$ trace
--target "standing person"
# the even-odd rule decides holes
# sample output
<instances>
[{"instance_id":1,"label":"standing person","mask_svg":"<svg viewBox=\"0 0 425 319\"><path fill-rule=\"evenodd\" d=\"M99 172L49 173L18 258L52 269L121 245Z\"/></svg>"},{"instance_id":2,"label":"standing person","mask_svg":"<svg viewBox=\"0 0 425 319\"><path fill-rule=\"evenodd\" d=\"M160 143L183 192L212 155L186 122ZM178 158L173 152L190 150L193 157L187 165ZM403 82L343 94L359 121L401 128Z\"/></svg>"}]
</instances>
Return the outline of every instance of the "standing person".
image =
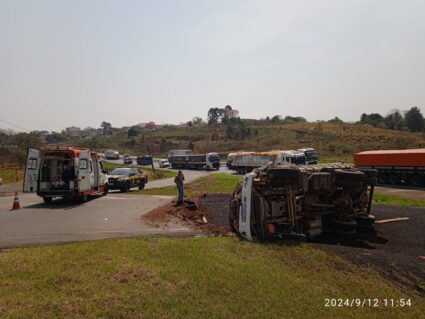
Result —
<instances>
[{"instance_id":1,"label":"standing person","mask_svg":"<svg viewBox=\"0 0 425 319\"><path fill-rule=\"evenodd\" d=\"M175 185L176 184L178 191L178 199L177 204L181 204L183 203L184 191L184 181L185 179L183 174L181 170L179 170L177 175L174 180Z\"/></svg>"}]
</instances>

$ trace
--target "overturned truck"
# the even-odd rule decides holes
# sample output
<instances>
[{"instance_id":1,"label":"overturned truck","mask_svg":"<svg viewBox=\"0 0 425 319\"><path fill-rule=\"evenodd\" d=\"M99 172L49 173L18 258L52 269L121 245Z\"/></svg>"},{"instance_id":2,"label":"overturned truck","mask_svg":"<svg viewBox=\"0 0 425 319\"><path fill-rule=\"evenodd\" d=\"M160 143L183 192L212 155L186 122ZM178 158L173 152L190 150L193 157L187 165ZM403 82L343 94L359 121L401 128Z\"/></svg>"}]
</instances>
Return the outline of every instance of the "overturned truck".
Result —
<instances>
[{"instance_id":1,"label":"overturned truck","mask_svg":"<svg viewBox=\"0 0 425 319\"><path fill-rule=\"evenodd\" d=\"M359 232L374 233L374 218L370 213L374 187L377 182L377 171L372 169L354 169L349 165L341 164L301 166L270 164L245 175L244 179L237 185L230 202L230 212L229 219L232 230L247 240L290 239L311 239L325 232L331 232L343 235L350 235Z\"/></svg>"}]
</instances>

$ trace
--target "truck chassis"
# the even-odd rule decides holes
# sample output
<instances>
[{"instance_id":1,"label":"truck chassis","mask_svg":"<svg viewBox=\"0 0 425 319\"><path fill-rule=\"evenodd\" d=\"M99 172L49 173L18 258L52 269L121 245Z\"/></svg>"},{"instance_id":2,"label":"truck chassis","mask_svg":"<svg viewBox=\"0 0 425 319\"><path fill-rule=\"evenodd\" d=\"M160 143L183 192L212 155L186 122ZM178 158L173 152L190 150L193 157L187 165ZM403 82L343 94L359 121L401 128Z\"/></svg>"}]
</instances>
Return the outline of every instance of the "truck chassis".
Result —
<instances>
[{"instance_id":1,"label":"truck chassis","mask_svg":"<svg viewBox=\"0 0 425 319\"><path fill-rule=\"evenodd\" d=\"M232 230L242 237L249 240L264 240L282 238L310 239L325 232L331 232L343 235L352 235L358 232L369 233L374 233L374 218L370 213L374 187L377 182L377 170L365 169L354 169L350 166L342 164L299 166L270 164L245 175L244 180L237 185L230 202L230 211L229 220Z\"/></svg>"}]
</instances>

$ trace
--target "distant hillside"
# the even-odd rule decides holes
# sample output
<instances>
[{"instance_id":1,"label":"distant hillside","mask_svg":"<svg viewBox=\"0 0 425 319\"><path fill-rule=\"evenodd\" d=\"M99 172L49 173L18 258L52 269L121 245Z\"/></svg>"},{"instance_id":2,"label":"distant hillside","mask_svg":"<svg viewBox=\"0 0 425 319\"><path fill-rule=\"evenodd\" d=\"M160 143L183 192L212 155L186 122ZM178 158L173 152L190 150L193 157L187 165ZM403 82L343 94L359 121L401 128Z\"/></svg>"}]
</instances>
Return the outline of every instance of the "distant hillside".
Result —
<instances>
[{"instance_id":1,"label":"distant hillside","mask_svg":"<svg viewBox=\"0 0 425 319\"><path fill-rule=\"evenodd\" d=\"M244 138L230 138L227 125L222 125L180 128L171 128L159 131L146 131L135 137L120 136L114 137L100 137L88 140L81 140L76 143L80 146L85 146L102 150L110 148L115 148L122 152L136 154L146 154L146 146L150 147L152 153L157 156L166 156L169 149L184 149L193 148L194 152L210 152L217 151L224 155L229 152L241 150L249 150L262 151L276 149L294 149L304 147L313 147L318 151L321 158L328 161L335 160L351 161L354 153L365 150L382 149L425 148L425 133L413 133L405 131L398 131L376 128L369 125L338 123L300 123L278 124L252 123L248 122L244 129Z\"/></svg>"}]
</instances>

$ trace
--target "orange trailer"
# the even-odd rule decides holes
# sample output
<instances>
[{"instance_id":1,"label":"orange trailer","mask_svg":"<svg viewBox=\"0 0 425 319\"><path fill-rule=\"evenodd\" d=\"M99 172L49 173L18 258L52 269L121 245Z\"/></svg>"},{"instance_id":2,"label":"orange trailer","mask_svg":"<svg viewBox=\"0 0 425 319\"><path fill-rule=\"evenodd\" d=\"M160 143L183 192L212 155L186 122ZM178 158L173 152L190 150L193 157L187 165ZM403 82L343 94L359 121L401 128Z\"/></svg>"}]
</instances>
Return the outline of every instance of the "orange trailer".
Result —
<instances>
[{"instance_id":1,"label":"orange trailer","mask_svg":"<svg viewBox=\"0 0 425 319\"><path fill-rule=\"evenodd\" d=\"M372 168L378 170L378 181L380 184L407 185L418 187L425 186L425 148L423 149L391 150L381 150L360 152L354 155L354 162L357 168Z\"/></svg>"}]
</instances>

